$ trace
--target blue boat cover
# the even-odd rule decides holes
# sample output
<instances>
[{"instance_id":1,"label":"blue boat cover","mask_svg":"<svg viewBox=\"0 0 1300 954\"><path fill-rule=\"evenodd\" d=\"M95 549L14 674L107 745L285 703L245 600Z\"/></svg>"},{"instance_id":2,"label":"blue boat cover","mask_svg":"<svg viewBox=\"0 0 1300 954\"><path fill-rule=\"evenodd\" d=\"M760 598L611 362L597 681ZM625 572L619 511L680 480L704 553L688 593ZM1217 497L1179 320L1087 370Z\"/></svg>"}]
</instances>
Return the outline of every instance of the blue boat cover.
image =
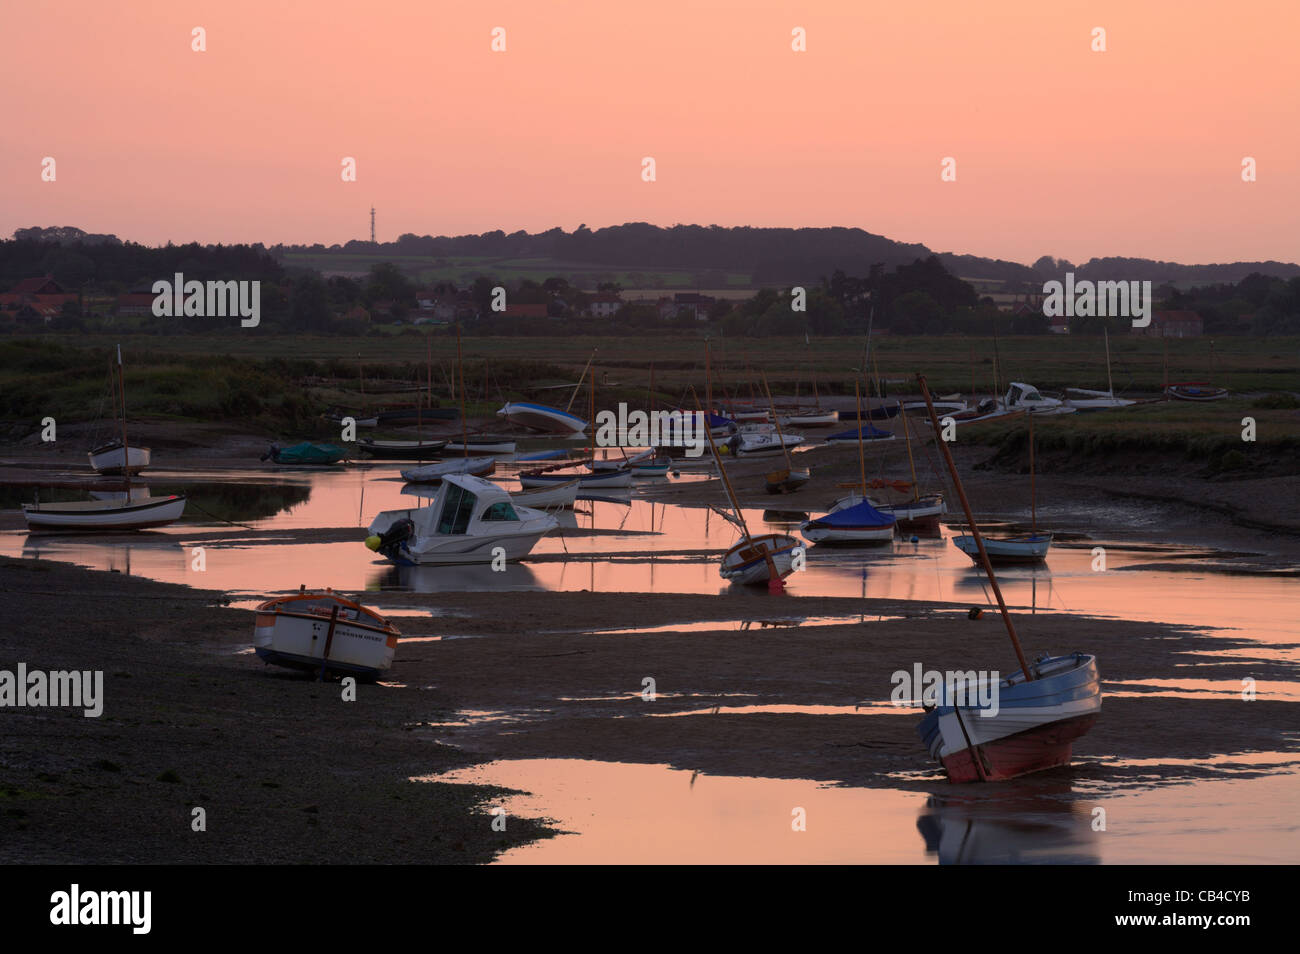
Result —
<instances>
[{"instance_id":1,"label":"blue boat cover","mask_svg":"<svg viewBox=\"0 0 1300 954\"><path fill-rule=\"evenodd\" d=\"M891 515L881 513L864 500L854 506L819 517L811 522L821 526L849 528L863 526L881 526L895 523L895 518Z\"/></svg>"},{"instance_id":2,"label":"blue boat cover","mask_svg":"<svg viewBox=\"0 0 1300 954\"><path fill-rule=\"evenodd\" d=\"M863 440L872 440L893 437L892 432L877 428L870 424L864 424L861 428L861 435ZM859 435L859 429L855 428L830 435L828 440L857 440Z\"/></svg>"}]
</instances>

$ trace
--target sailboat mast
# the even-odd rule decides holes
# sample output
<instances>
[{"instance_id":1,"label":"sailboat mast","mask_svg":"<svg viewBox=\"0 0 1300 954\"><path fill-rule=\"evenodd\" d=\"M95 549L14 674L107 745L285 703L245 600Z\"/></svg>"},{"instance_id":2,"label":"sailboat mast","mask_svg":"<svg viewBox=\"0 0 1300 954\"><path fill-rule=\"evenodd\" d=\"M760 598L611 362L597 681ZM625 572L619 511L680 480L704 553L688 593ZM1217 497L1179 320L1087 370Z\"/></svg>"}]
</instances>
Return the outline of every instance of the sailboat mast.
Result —
<instances>
[{"instance_id":1,"label":"sailboat mast","mask_svg":"<svg viewBox=\"0 0 1300 954\"><path fill-rule=\"evenodd\" d=\"M1104 329L1106 353L1108 384L1108 392L1111 398L1114 398L1110 356L1108 338L1108 329Z\"/></svg>"},{"instance_id":2,"label":"sailboat mast","mask_svg":"<svg viewBox=\"0 0 1300 954\"><path fill-rule=\"evenodd\" d=\"M130 502L130 479L129 446L127 434L127 415L122 357L120 343L117 346L117 359L121 414L121 427L123 455L123 474L125 482L128 506Z\"/></svg>"},{"instance_id":3,"label":"sailboat mast","mask_svg":"<svg viewBox=\"0 0 1300 954\"><path fill-rule=\"evenodd\" d=\"M1034 445L1034 437L1032 420L1034 415L1032 410L1027 414L1028 424L1029 452L1031 495L1031 532L1036 535L1037 531L1036 520L1035 466Z\"/></svg>"},{"instance_id":4,"label":"sailboat mast","mask_svg":"<svg viewBox=\"0 0 1300 954\"><path fill-rule=\"evenodd\" d=\"M863 425L860 378L855 378L855 395L857 403L858 419L858 442L861 486L864 502L867 495L867 486L865 476L865 465L864 446L862 433Z\"/></svg>"},{"instance_id":5,"label":"sailboat mast","mask_svg":"<svg viewBox=\"0 0 1300 954\"><path fill-rule=\"evenodd\" d=\"M462 423L462 445L463 457L468 458L467 424L466 420L465 395L461 341L461 331L459 321L456 327L457 351L457 364L459 380L458 393L459 391L460 415Z\"/></svg>"},{"instance_id":6,"label":"sailboat mast","mask_svg":"<svg viewBox=\"0 0 1300 954\"><path fill-rule=\"evenodd\" d=\"M937 442L944 457L967 520L967 524L976 543L982 564L988 578L1026 681L1032 681L1034 677L1025 658L995 575L984 544L947 443L941 439ZM941 434L941 426L923 373L917 376L935 435Z\"/></svg>"},{"instance_id":7,"label":"sailboat mast","mask_svg":"<svg viewBox=\"0 0 1300 954\"><path fill-rule=\"evenodd\" d=\"M899 406L899 415L902 421L905 437L905 441L909 460L909 464L912 480L914 502L919 502L919 487L916 476L913 453L910 440L910 430L907 421L906 413L900 399Z\"/></svg>"},{"instance_id":8,"label":"sailboat mast","mask_svg":"<svg viewBox=\"0 0 1300 954\"><path fill-rule=\"evenodd\" d=\"M589 368L594 358L595 354L598 349L594 349L585 367L582 375L575 386L565 410L569 412Z\"/></svg>"},{"instance_id":9,"label":"sailboat mast","mask_svg":"<svg viewBox=\"0 0 1300 954\"><path fill-rule=\"evenodd\" d=\"M710 345L707 337L705 341L706 351L706 409L708 413L712 413L713 409L713 405L711 377Z\"/></svg>"},{"instance_id":10,"label":"sailboat mast","mask_svg":"<svg viewBox=\"0 0 1300 954\"><path fill-rule=\"evenodd\" d=\"M703 427L725 488L746 542L751 548L754 543L733 488L731 484L707 421L702 419ZM784 586L769 548L764 548L764 557L769 573L769 589L774 592L783 590ZM700 408L698 396L692 386L692 394L698 410Z\"/></svg>"},{"instance_id":11,"label":"sailboat mast","mask_svg":"<svg viewBox=\"0 0 1300 954\"><path fill-rule=\"evenodd\" d=\"M762 380L765 392L777 431L779 441L781 445L787 466L787 477L792 467L791 460L788 449L785 443L779 420L779 416L776 411L764 372L762 376Z\"/></svg>"}]
</instances>

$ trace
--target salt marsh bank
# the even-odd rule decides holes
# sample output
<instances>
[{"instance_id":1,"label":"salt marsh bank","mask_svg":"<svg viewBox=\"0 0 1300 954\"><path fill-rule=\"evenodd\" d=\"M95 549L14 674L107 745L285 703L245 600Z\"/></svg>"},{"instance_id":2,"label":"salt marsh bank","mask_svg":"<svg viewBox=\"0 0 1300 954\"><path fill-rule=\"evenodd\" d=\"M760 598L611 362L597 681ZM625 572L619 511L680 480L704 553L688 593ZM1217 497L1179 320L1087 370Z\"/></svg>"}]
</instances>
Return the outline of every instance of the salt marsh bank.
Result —
<instances>
[{"instance_id":1,"label":"salt marsh bank","mask_svg":"<svg viewBox=\"0 0 1300 954\"><path fill-rule=\"evenodd\" d=\"M1292 861L1300 852L1296 821L1297 644L1293 611L1295 538L1199 507L1134 498L1142 487L1041 481L1038 520L1059 535L1048 565L1001 574L1013 618L1030 655L1086 647L1100 659L1105 701L1097 726L1076 744L1072 767L975 789L949 785L916 738L918 710L890 704L897 670L1014 668L992 613L970 620L967 609L991 603L980 578L948 539L954 531L867 551L809 551L808 569L791 577L784 596L729 588L717 577L716 554L734 541L735 529L701 504L719 493L708 475L684 473L617 499L580 500L526 562L494 574L489 567L389 567L361 545L366 517L403 501L395 466L295 473L219 470L196 463L153 476L156 485L183 491L204 510L163 531L88 539L26 535L9 509L0 532L0 583L15 622L0 636L0 667L103 672L102 716L88 720L79 709L12 709L0 756L6 769L0 855L14 861L598 861L1123 862ZM302 585L331 587L385 613L403 632L389 677L344 701L341 687L267 669L250 652L254 601ZM971 494L997 503L981 515L1013 526L1025 518L1025 499L985 475L971 481ZM794 519L756 496L742 500L747 520L766 531ZM813 487L781 506L816 507L832 487ZM1106 550L1106 570L1094 570L1096 546Z\"/></svg>"}]
</instances>

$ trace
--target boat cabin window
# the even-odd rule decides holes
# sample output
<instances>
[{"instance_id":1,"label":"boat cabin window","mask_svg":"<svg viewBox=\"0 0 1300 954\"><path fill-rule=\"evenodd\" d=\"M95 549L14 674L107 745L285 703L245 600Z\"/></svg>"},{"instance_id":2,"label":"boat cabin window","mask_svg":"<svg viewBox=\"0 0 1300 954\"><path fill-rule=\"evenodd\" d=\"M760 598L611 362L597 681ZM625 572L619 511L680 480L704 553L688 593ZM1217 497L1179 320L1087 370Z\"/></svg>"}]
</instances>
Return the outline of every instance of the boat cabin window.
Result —
<instances>
[{"instance_id":1,"label":"boat cabin window","mask_svg":"<svg viewBox=\"0 0 1300 954\"><path fill-rule=\"evenodd\" d=\"M518 521L519 517L510 502L499 502L489 506L483 513L481 519L484 521Z\"/></svg>"},{"instance_id":2,"label":"boat cabin window","mask_svg":"<svg viewBox=\"0 0 1300 954\"><path fill-rule=\"evenodd\" d=\"M470 519L477 502L477 496L454 484L448 486L447 493L440 517L437 532L441 534L464 534L467 530Z\"/></svg>"},{"instance_id":3,"label":"boat cabin window","mask_svg":"<svg viewBox=\"0 0 1300 954\"><path fill-rule=\"evenodd\" d=\"M1021 398L1025 401L1038 402L1044 400L1036 390L1031 388L1022 392Z\"/></svg>"}]
</instances>

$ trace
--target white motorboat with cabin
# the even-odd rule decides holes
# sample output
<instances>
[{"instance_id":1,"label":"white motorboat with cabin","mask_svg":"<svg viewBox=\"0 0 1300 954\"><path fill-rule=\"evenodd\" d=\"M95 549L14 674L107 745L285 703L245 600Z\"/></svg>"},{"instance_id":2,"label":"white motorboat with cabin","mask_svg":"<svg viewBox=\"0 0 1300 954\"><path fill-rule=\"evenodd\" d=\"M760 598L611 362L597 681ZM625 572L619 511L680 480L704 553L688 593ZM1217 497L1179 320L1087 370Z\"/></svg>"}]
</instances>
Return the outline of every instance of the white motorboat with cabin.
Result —
<instances>
[{"instance_id":1,"label":"white motorboat with cabin","mask_svg":"<svg viewBox=\"0 0 1300 954\"><path fill-rule=\"evenodd\" d=\"M517 505L506 491L491 482L466 474L444 476L441 487L429 505L415 509L383 511L370 524L366 546L398 565L489 563L500 557L510 563L528 555L541 537L559 525L555 517L530 507Z\"/></svg>"}]
</instances>

